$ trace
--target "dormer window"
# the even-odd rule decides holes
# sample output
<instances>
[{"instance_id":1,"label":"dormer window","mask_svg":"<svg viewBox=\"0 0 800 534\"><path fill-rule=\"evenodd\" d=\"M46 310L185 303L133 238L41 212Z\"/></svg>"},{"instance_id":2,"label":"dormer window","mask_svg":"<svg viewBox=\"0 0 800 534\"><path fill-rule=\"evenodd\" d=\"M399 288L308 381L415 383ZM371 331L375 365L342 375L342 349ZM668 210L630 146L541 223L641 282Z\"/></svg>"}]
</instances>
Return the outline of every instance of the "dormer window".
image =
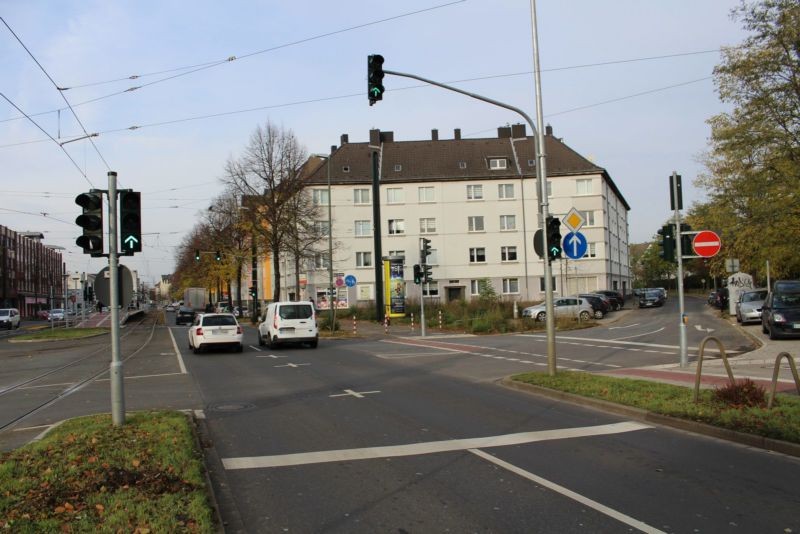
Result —
<instances>
[{"instance_id":1,"label":"dormer window","mask_svg":"<svg viewBox=\"0 0 800 534\"><path fill-rule=\"evenodd\" d=\"M467 167L467 163L464 161L460 161L459 164L459 168L462 169L466 169Z\"/></svg>"},{"instance_id":2,"label":"dormer window","mask_svg":"<svg viewBox=\"0 0 800 534\"><path fill-rule=\"evenodd\" d=\"M502 170L507 169L507 164L508 162L506 158L489 158L489 170Z\"/></svg>"},{"instance_id":3,"label":"dormer window","mask_svg":"<svg viewBox=\"0 0 800 534\"><path fill-rule=\"evenodd\" d=\"M528 166L531 167L535 167L535 160L533 159L529 159L528 162Z\"/></svg>"},{"instance_id":4,"label":"dormer window","mask_svg":"<svg viewBox=\"0 0 800 534\"><path fill-rule=\"evenodd\" d=\"M345 166L342 167L342 172L347 173L351 172L350 171L350 166L345 165Z\"/></svg>"},{"instance_id":5,"label":"dormer window","mask_svg":"<svg viewBox=\"0 0 800 534\"><path fill-rule=\"evenodd\" d=\"M400 164L395 164L394 167L394 171L396 172L400 172L402 169L402 165Z\"/></svg>"}]
</instances>

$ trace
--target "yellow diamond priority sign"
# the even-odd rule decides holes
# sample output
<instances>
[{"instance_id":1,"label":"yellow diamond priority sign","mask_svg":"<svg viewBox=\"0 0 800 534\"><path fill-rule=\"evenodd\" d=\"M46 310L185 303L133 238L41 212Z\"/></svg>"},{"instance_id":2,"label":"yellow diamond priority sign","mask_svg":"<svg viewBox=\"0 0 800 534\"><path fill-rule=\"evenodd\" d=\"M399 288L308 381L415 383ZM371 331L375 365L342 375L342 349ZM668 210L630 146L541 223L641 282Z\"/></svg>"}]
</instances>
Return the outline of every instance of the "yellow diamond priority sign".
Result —
<instances>
[{"instance_id":1,"label":"yellow diamond priority sign","mask_svg":"<svg viewBox=\"0 0 800 534\"><path fill-rule=\"evenodd\" d=\"M577 233L579 230L586 222L583 216L573 207L562 219L562 223L573 233Z\"/></svg>"}]
</instances>

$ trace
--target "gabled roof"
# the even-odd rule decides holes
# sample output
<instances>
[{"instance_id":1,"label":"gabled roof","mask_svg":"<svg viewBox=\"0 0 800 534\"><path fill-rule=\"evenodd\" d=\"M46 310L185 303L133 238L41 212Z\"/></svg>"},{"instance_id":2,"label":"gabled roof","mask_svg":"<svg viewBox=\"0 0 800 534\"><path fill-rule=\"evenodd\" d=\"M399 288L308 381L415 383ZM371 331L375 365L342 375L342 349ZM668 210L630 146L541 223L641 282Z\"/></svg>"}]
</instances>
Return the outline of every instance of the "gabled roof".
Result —
<instances>
[{"instance_id":1,"label":"gabled roof","mask_svg":"<svg viewBox=\"0 0 800 534\"><path fill-rule=\"evenodd\" d=\"M378 135L384 140L381 144L380 176L382 184L440 181L457 181L518 178L522 175L529 178L535 177L534 137L524 135L524 128L515 124L515 133L522 132L522 136L514 139L508 134L508 128L500 128L498 137L494 138L409 141L394 141L392 132L370 132L374 140ZM605 169L594 164L552 135L550 128L545 136L547 177L595 174L600 174L629 211L629 206ZM365 143L346 143L334 151L331 157L330 175L332 184L372 184L372 153L375 147ZM325 159L313 155L306 164L304 171L308 173L307 185L327 185L328 173ZM489 170L489 159L504 158L508 164L505 170Z\"/></svg>"}]
</instances>

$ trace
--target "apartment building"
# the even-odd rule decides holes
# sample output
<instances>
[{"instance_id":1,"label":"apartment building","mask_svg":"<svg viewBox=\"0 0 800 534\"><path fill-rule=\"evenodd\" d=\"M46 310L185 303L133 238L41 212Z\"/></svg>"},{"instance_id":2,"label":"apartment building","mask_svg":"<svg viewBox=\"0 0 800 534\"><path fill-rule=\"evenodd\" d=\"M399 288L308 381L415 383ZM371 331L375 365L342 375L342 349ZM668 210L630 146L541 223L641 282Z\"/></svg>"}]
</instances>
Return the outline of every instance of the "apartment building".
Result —
<instances>
[{"instance_id":1,"label":"apartment building","mask_svg":"<svg viewBox=\"0 0 800 534\"><path fill-rule=\"evenodd\" d=\"M373 242L374 231L381 233L382 257L405 257L406 297L419 300L421 292L444 301L476 298L480 279L488 279L503 299L528 301L544 299L543 263L533 250L533 235L540 226L533 136L528 136L524 124L500 127L495 138L463 139L458 128L451 139L440 139L437 130L432 130L430 140L395 141L393 132L371 130L369 142L350 143L348 135L341 135L341 147L333 147L330 158L313 157L309 162L308 190L319 210L321 228L328 228L327 210L330 199L333 239L333 266L339 298L349 305L367 303L375 298L375 252ZM574 207L587 221L581 231L589 241L586 255L578 260L562 259L553 263L554 288L558 295L606 288L628 293L632 285L628 254L628 205L607 171L572 150L547 127L545 138L549 213L561 218ZM304 277L305 288L286 287L286 292L319 299L329 285L327 243L322 242ZM419 241L422 236L431 239L434 282L429 289L414 285L412 265L419 262ZM373 222L372 155L376 151L379 156L380 222ZM356 285L347 288L340 280L349 275L356 277Z\"/></svg>"}]
</instances>

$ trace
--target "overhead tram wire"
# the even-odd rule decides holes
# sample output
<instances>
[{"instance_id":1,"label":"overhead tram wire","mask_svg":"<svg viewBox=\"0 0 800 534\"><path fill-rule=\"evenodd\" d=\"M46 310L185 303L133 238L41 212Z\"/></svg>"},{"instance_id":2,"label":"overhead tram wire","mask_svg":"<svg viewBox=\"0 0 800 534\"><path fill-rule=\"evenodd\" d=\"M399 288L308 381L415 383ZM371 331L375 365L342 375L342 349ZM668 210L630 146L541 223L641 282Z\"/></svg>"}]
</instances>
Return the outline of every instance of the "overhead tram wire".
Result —
<instances>
[{"instance_id":1,"label":"overhead tram wire","mask_svg":"<svg viewBox=\"0 0 800 534\"><path fill-rule=\"evenodd\" d=\"M289 47L374 25L466 2L468 0L455 0L450 2L369 22L364 23L271 47L237 56L233 55L221 60L203 63L188 67L180 67L163 71L161 73L187 69L191 69L186 72L180 73L137 86L130 87L126 89L74 104L77 107L115 96L136 91L140 89L208 69L224 64ZM146 75L134 75L112 81L122 81L130 79L137 79ZM60 111L65 108L31 114L35 116L52 113ZM19 119L23 117L14 117L1 120L0 123ZM57 87L61 92L69 90L75 87ZM86 85L98 85L104 83L111 83L112 79L106 82L96 82Z\"/></svg>"},{"instance_id":2,"label":"overhead tram wire","mask_svg":"<svg viewBox=\"0 0 800 534\"><path fill-rule=\"evenodd\" d=\"M61 149L92 188L94 188L94 185L85 173L61 144L46 131L35 121L30 117L3 93L0 91L0 96L13 106L17 111L21 113L51 140Z\"/></svg>"},{"instance_id":3,"label":"overhead tram wire","mask_svg":"<svg viewBox=\"0 0 800 534\"><path fill-rule=\"evenodd\" d=\"M77 121L86 137L91 143L100 158L106 166L109 171L112 170L92 139L92 137L87 131L85 127L64 95L62 90L19 37L1 15L0 19L6 27L45 75L49 79L60 95Z\"/></svg>"}]
</instances>

